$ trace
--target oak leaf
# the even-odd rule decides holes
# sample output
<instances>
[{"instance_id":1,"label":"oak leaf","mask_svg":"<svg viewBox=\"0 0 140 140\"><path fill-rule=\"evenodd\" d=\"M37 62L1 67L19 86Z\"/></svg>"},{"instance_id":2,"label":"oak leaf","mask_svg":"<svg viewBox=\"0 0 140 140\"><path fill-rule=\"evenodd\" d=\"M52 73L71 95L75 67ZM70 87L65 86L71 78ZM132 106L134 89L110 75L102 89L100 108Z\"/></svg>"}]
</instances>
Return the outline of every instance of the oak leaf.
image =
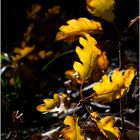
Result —
<instances>
[{"instance_id":1,"label":"oak leaf","mask_svg":"<svg viewBox=\"0 0 140 140\"><path fill-rule=\"evenodd\" d=\"M43 102L45 103L38 105L36 109L40 112L44 113L53 112L57 112L61 113L66 111L68 109L69 105L70 97L69 99L68 95L61 93L63 94L54 94L54 99L44 99Z\"/></svg>"},{"instance_id":2,"label":"oak leaf","mask_svg":"<svg viewBox=\"0 0 140 140\"><path fill-rule=\"evenodd\" d=\"M113 116L107 116L99 120L95 117L97 116L98 113L93 112L92 114L91 112L92 119L96 122L97 126L101 132L107 139L112 140L119 140L120 138L120 132L118 128L116 127L114 127L115 121L115 117ZM96 116L95 115L96 113Z\"/></svg>"},{"instance_id":3,"label":"oak leaf","mask_svg":"<svg viewBox=\"0 0 140 140\"><path fill-rule=\"evenodd\" d=\"M106 55L106 52L101 53L101 50L95 46L97 46L97 41L92 37L88 34L85 34L86 39L85 39L82 37L79 38L79 42L83 47L84 48L80 48L78 45L76 48L76 50L75 50L80 60L80 62L74 62L73 67L74 70L69 70L65 72L66 77L70 79L72 81L73 85L82 84L85 82L90 81L88 80L93 81L93 80L95 81L99 80L99 79L103 74L103 70L107 69L109 62Z\"/></svg>"},{"instance_id":4,"label":"oak leaf","mask_svg":"<svg viewBox=\"0 0 140 140\"><path fill-rule=\"evenodd\" d=\"M87 39L85 39L81 37L79 39L80 44L84 47L82 48L81 49L78 45L76 48L76 52L81 62L74 62L73 66L74 70L78 73L82 82L82 83L89 78L90 78L91 75L94 69L96 69L97 65L98 56L101 54L100 48L99 50L96 46L97 45L97 41L88 34L85 34L86 38Z\"/></svg>"},{"instance_id":5,"label":"oak leaf","mask_svg":"<svg viewBox=\"0 0 140 140\"><path fill-rule=\"evenodd\" d=\"M115 18L114 11L115 1L113 0L87 0L87 10L92 14L95 16L105 19L106 21L113 22L114 18Z\"/></svg>"},{"instance_id":6,"label":"oak leaf","mask_svg":"<svg viewBox=\"0 0 140 140\"><path fill-rule=\"evenodd\" d=\"M127 69L124 73L123 75L122 72L117 69L113 72L111 79L110 81L110 77L107 75L105 75L103 76L101 81L94 84L93 89L94 91L95 89L95 93L93 95L92 100L94 101L103 103L110 102L115 99L118 99L124 97L126 93L126 91L131 84L131 82L136 74L136 72L134 68L131 67Z\"/></svg>"},{"instance_id":7,"label":"oak leaf","mask_svg":"<svg viewBox=\"0 0 140 140\"><path fill-rule=\"evenodd\" d=\"M67 70L65 73L66 77L69 79L71 79L73 86L76 86L78 84L76 83L81 84L81 81L79 77L79 74L73 70Z\"/></svg>"},{"instance_id":8,"label":"oak leaf","mask_svg":"<svg viewBox=\"0 0 140 140\"><path fill-rule=\"evenodd\" d=\"M81 134L81 130L78 124L78 117L76 116L66 116L65 121L64 119L64 124L70 126L66 128L65 127L62 131L62 134L65 140L84 140L84 136Z\"/></svg>"},{"instance_id":9,"label":"oak leaf","mask_svg":"<svg viewBox=\"0 0 140 140\"><path fill-rule=\"evenodd\" d=\"M56 36L56 40L67 40L72 41L76 39L77 37L82 36L83 36L83 33L96 34L97 34L101 33L103 29L102 28L100 22L94 21L95 20L90 20L86 18L78 18L80 19L75 20L77 19L72 19L67 21L67 24L69 25L63 25L59 28L60 32L58 32Z\"/></svg>"}]
</instances>

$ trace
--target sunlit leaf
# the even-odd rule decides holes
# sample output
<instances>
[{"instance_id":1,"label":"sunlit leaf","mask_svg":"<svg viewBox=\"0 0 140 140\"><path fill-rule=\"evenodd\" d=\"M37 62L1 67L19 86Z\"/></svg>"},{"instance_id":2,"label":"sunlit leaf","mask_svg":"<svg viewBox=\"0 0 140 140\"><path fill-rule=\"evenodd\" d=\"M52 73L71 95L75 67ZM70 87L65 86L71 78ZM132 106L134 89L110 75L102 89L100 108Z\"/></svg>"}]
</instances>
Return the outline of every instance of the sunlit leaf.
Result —
<instances>
[{"instance_id":1,"label":"sunlit leaf","mask_svg":"<svg viewBox=\"0 0 140 140\"><path fill-rule=\"evenodd\" d=\"M60 112L65 112L69 106L68 107L70 99L67 95L62 93L63 94L54 94L54 99L45 99L43 100L44 104L38 105L36 109L40 112L46 112L44 113L51 112L57 112L62 113Z\"/></svg>"},{"instance_id":2,"label":"sunlit leaf","mask_svg":"<svg viewBox=\"0 0 140 140\"><path fill-rule=\"evenodd\" d=\"M76 53L77 53L79 58L81 62L74 62L73 67L75 71L79 74L79 79L81 80L81 84L82 83L88 79L91 75L95 68L96 70L97 66L98 57L101 53L100 49L99 49L96 47L97 43L95 39L90 36L89 34L85 34L86 38L87 39L85 39L81 37L79 39L80 44L84 47L82 48L81 49L78 45L76 48Z\"/></svg>"},{"instance_id":3,"label":"sunlit leaf","mask_svg":"<svg viewBox=\"0 0 140 140\"><path fill-rule=\"evenodd\" d=\"M90 20L86 18L78 18L80 19L75 20L77 19L73 19L68 21L67 22L68 25L64 25L59 28L60 32L58 32L56 36L56 40L74 40L77 36L80 37L78 36L83 36L83 33L87 33L91 34L89 33L94 34L101 33L102 29L103 30L101 26L100 22L97 22L93 20Z\"/></svg>"},{"instance_id":4,"label":"sunlit leaf","mask_svg":"<svg viewBox=\"0 0 140 140\"><path fill-rule=\"evenodd\" d=\"M79 79L79 74L73 70L67 70L65 73L66 76L69 80L70 78L74 86L76 86L78 82L80 85L82 81Z\"/></svg>"},{"instance_id":5,"label":"sunlit leaf","mask_svg":"<svg viewBox=\"0 0 140 140\"><path fill-rule=\"evenodd\" d=\"M86 39L85 39L82 37L79 38L79 43L84 47L82 48L78 46L76 48L76 50L75 50L80 60L80 62L75 61L73 65L74 70L69 70L65 72L66 76L70 79L71 79L72 83L74 83L73 85L79 84L83 84L83 83L88 81L91 80L97 81L101 77L103 73L102 70L103 70L107 69L109 62L106 55L106 52L101 53L101 50L95 46L97 46L97 41L92 37L88 34L85 34Z\"/></svg>"},{"instance_id":6,"label":"sunlit leaf","mask_svg":"<svg viewBox=\"0 0 140 140\"><path fill-rule=\"evenodd\" d=\"M123 97L126 93L126 91L131 84L131 82L136 74L136 72L134 68L128 68L124 73L123 75L122 72L117 69L113 72L111 79L110 78L108 75L105 75L103 76L101 81L94 84L93 89L94 91L95 89L95 94L94 92L92 100L94 101L103 103L110 102L115 99L118 99Z\"/></svg>"},{"instance_id":7,"label":"sunlit leaf","mask_svg":"<svg viewBox=\"0 0 140 140\"><path fill-rule=\"evenodd\" d=\"M64 124L70 126L66 128L65 127L62 131L62 134L65 140L84 140L84 136L81 134L81 130L78 124L78 117L76 116L66 116L65 121L64 119Z\"/></svg>"},{"instance_id":8,"label":"sunlit leaf","mask_svg":"<svg viewBox=\"0 0 140 140\"><path fill-rule=\"evenodd\" d=\"M96 122L97 126L102 134L108 139L111 140L119 140L120 138L120 132L118 128L116 127L114 127L115 121L115 117L113 116L107 116L99 120L98 120L96 116L97 116L98 113L93 112L92 114L91 112L92 119Z\"/></svg>"},{"instance_id":9,"label":"sunlit leaf","mask_svg":"<svg viewBox=\"0 0 140 140\"><path fill-rule=\"evenodd\" d=\"M102 18L110 22L114 22L113 21L115 17L114 12L115 1L113 0L87 0L87 10L92 14L95 16Z\"/></svg>"}]
</instances>

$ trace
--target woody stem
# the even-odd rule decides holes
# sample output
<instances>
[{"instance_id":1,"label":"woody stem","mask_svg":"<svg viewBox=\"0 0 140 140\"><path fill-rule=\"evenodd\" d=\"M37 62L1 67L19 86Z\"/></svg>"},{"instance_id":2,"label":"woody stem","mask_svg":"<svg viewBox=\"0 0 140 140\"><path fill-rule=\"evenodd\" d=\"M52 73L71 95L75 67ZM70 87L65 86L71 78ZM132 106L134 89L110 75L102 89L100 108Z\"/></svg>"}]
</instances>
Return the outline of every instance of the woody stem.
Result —
<instances>
[{"instance_id":1,"label":"woody stem","mask_svg":"<svg viewBox=\"0 0 140 140\"><path fill-rule=\"evenodd\" d=\"M121 46L121 36L118 29L114 23L112 23L113 26L116 31L118 39L118 56L119 68L123 67L122 66L122 59ZM119 99L120 109L121 122L123 133L124 139L126 140L126 135L125 126L123 112L122 99L122 98Z\"/></svg>"}]
</instances>

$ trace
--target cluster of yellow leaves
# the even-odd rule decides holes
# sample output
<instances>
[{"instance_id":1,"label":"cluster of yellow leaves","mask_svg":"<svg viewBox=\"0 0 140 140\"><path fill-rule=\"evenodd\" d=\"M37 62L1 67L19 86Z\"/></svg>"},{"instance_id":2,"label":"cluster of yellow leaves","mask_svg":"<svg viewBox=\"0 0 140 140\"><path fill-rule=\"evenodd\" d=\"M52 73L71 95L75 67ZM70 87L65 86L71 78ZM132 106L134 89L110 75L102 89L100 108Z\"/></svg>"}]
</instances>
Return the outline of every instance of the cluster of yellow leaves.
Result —
<instances>
[{"instance_id":1,"label":"cluster of yellow leaves","mask_svg":"<svg viewBox=\"0 0 140 140\"><path fill-rule=\"evenodd\" d=\"M100 22L94 21L95 20L90 20L86 18L78 18L80 19L75 20L77 19L72 19L68 21L67 22L68 25L63 25L59 28L60 32L58 32L56 36L56 40L68 40L72 41L75 40L76 37L83 36L83 33L88 33L95 34L101 32L103 30L101 26Z\"/></svg>"},{"instance_id":2,"label":"cluster of yellow leaves","mask_svg":"<svg viewBox=\"0 0 140 140\"><path fill-rule=\"evenodd\" d=\"M95 122L99 130L107 139L112 140L120 140L120 132L118 128L116 127L114 127L115 121L115 117L113 116L107 116L101 119L100 119L96 116L100 115L96 112L92 112L94 113L91 113L92 120ZM85 137L79 125L78 124L78 117L76 116L66 116L65 121L64 119L64 124L70 126L65 128L64 128L61 133L65 140L82 140L86 139L83 137Z\"/></svg>"},{"instance_id":3,"label":"cluster of yellow leaves","mask_svg":"<svg viewBox=\"0 0 140 140\"><path fill-rule=\"evenodd\" d=\"M68 76L66 77L73 78L70 80L77 80L78 83L82 84L92 76L93 72L95 77L96 75L96 71L101 72L101 69L106 69L108 66L109 62L108 60L105 52L101 53L101 51L100 49L96 47L97 43L97 41L92 37L88 34L85 34L86 39L85 39L81 37L79 39L80 44L84 47L82 48L81 49L78 45L76 48L76 52L81 62L74 62L73 66L74 70L75 71L70 71L70 70L65 73ZM78 73L78 75L75 74ZM99 69L100 67L100 71Z\"/></svg>"},{"instance_id":4,"label":"cluster of yellow leaves","mask_svg":"<svg viewBox=\"0 0 140 140\"><path fill-rule=\"evenodd\" d=\"M65 128L62 130L62 134L65 140L84 140L84 137L81 133L81 129L78 124L78 117L76 116L66 116L65 121L64 119L64 124L67 125L69 125L69 127Z\"/></svg>"},{"instance_id":5,"label":"cluster of yellow leaves","mask_svg":"<svg viewBox=\"0 0 140 140\"><path fill-rule=\"evenodd\" d=\"M114 11L115 1L113 0L86 0L87 2L87 10L92 14L95 16L105 19L106 21L113 22L114 18L115 18Z\"/></svg>"},{"instance_id":6,"label":"cluster of yellow leaves","mask_svg":"<svg viewBox=\"0 0 140 140\"><path fill-rule=\"evenodd\" d=\"M94 91L95 89L95 94L94 92L92 99L94 101L103 103L110 102L115 99L123 98L126 93L126 91L131 84L131 82L136 74L136 72L134 68L131 67L127 69L124 73L123 75L122 72L117 69L113 72L111 79L110 81L110 77L107 75L105 75L103 76L101 81L94 84L93 89Z\"/></svg>"},{"instance_id":7,"label":"cluster of yellow leaves","mask_svg":"<svg viewBox=\"0 0 140 140\"><path fill-rule=\"evenodd\" d=\"M114 127L115 121L115 117L113 116L107 116L99 120L97 118L98 114L97 112L93 112L92 114L91 112L92 119L96 122L97 126L102 134L108 139L111 140L120 140L120 132L118 128L116 127Z\"/></svg>"},{"instance_id":8,"label":"cluster of yellow leaves","mask_svg":"<svg viewBox=\"0 0 140 140\"><path fill-rule=\"evenodd\" d=\"M13 62L17 62L21 60L23 58L31 53L35 48L35 44L31 47L32 46L28 46L28 43L30 39L32 36L32 30L34 26L35 25L31 24L27 27L27 31L24 33L24 40L22 41L20 46L22 47L18 47L14 48L13 53L15 53L15 55L13 56L11 56Z\"/></svg>"},{"instance_id":9,"label":"cluster of yellow leaves","mask_svg":"<svg viewBox=\"0 0 140 140\"><path fill-rule=\"evenodd\" d=\"M44 104L38 105L36 109L40 112L46 112L44 113L51 112L57 112L62 113L60 112L65 112L69 106L69 103L70 99L67 95L62 93L63 94L54 94L54 99L45 99L43 100Z\"/></svg>"},{"instance_id":10,"label":"cluster of yellow leaves","mask_svg":"<svg viewBox=\"0 0 140 140\"><path fill-rule=\"evenodd\" d=\"M103 53L97 46L97 41L89 35L92 34L101 33L103 30L101 24L99 22L85 18L79 18L78 20L74 19L67 21L68 25L64 25L59 28L60 32L58 32L56 36L56 40L64 40L71 41L75 40L75 38L79 37L79 42L82 47L77 46L75 50L79 58L80 62L75 61L73 65L73 70L69 70L65 72L66 76L70 79L75 83L78 83L82 85L92 77L96 77L100 73L108 68L109 62L107 58L107 53L104 51ZM94 83L93 89L95 92L92 96L92 101L97 102L106 103L116 99L119 99L125 96L127 90L131 84L133 79L136 74L135 68L129 67L124 73L118 69L115 70L112 75L111 78L106 74L102 76L102 80L98 82ZM87 10L95 16L99 17L107 21L111 22L115 19L114 10L115 0L87 0ZM92 112L91 115L92 119L96 124L99 130L107 139L112 140L120 140L121 134L118 128L114 127L115 121L115 116L107 116L101 119L96 116L100 115L96 112ZM54 99L43 99L44 103L38 106L37 105L37 110L41 112L64 112L67 108L69 100L68 96L64 94L58 95L60 94L54 94ZM61 131L62 136L66 140L84 140L85 138L79 125L78 124L78 116L66 116L65 121L64 119L64 124L68 126ZM60 7L55 7L47 12L53 13L53 11L59 12ZM45 56L45 52L40 52L40 56Z\"/></svg>"}]
</instances>

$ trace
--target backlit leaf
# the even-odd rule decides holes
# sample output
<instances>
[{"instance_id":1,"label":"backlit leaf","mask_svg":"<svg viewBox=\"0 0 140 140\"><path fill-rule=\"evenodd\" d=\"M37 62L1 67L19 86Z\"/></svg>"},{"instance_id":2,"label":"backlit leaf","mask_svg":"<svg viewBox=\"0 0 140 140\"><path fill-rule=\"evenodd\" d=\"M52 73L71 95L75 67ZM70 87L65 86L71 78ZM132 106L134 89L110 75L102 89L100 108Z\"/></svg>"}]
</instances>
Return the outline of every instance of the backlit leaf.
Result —
<instances>
[{"instance_id":1,"label":"backlit leaf","mask_svg":"<svg viewBox=\"0 0 140 140\"><path fill-rule=\"evenodd\" d=\"M78 117L76 116L66 116L65 121L64 119L64 124L70 126L66 128L65 127L62 131L62 134L65 140L84 140L84 136L81 134L81 130L78 124Z\"/></svg>"},{"instance_id":2,"label":"backlit leaf","mask_svg":"<svg viewBox=\"0 0 140 140\"><path fill-rule=\"evenodd\" d=\"M113 116L107 116L99 120L95 117L97 116L98 113L93 112L92 114L91 112L92 119L96 122L97 126L102 134L108 139L111 140L119 140L120 138L120 132L118 128L116 127L114 127L115 119L115 117ZM96 116L95 115L96 113Z\"/></svg>"},{"instance_id":3,"label":"backlit leaf","mask_svg":"<svg viewBox=\"0 0 140 140\"><path fill-rule=\"evenodd\" d=\"M80 44L84 47L82 48L81 49L78 45L76 48L76 53L77 53L79 58L81 62L74 62L73 66L74 70L78 73L82 82L82 83L89 78L90 78L91 75L94 69L96 69L97 65L97 61L99 59L97 59L98 57L101 53L100 49L99 49L96 47L97 43L95 39L90 36L89 34L85 34L85 35L87 39L85 39L81 37L79 39Z\"/></svg>"},{"instance_id":4,"label":"backlit leaf","mask_svg":"<svg viewBox=\"0 0 140 140\"><path fill-rule=\"evenodd\" d=\"M111 79L110 81L110 77L108 75L104 75L102 78L102 81L95 83L93 87L93 90L95 90L95 94L94 92L92 100L94 101L103 103L110 102L115 99L117 99L121 98L125 95L126 91L131 84L131 82L136 74L136 73L135 69L131 67L126 70L124 74L122 74L122 72L117 69L113 72Z\"/></svg>"},{"instance_id":5,"label":"backlit leaf","mask_svg":"<svg viewBox=\"0 0 140 140\"><path fill-rule=\"evenodd\" d=\"M75 70L69 70L65 72L66 76L74 83L73 85L79 84L83 84L83 83L88 81L91 80L97 81L101 77L103 73L102 70L103 70L107 69L109 62L106 55L106 52L101 53L101 50L95 46L97 46L97 41L92 37L88 34L85 34L86 39L85 39L82 37L79 38L79 43L84 47L82 48L78 46L76 48L76 50L75 50L80 60L80 62L75 61L73 65L73 69Z\"/></svg>"},{"instance_id":6,"label":"backlit leaf","mask_svg":"<svg viewBox=\"0 0 140 140\"><path fill-rule=\"evenodd\" d=\"M56 36L56 40L75 40L76 37L83 36L83 33L87 33L96 34L101 33L102 29L100 22L94 21L95 20L90 20L86 18L78 18L80 19L75 20L77 19L72 19L68 21L67 22L68 25L64 25L59 28L60 32L58 32Z\"/></svg>"},{"instance_id":7,"label":"backlit leaf","mask_svg":"<svg viewBox=\"0 0 140 140\"><path fill-rule=\"evenodd\" d=\"M43 100L44 104L38 105L36 109L40 112L46 113L49 112L57 112L62 113L60 112L65 112L69 106L69 103L70 99L67 95L62 93L63 94L54 94L54 99L45 99Z\"/></svg>"},{"instance_id":8,"label":"backlit leaf","mask_svg":"<svg viewBox=\"0 0 140 140\"><path fill-rule=\"evenodd\" d=\"M114 22L113 21L115 17L114 12L115 1L113 0L87 0L87 10L92 14L95 16L102 18L110 22Z\"/></svg>"}]
</instances>

